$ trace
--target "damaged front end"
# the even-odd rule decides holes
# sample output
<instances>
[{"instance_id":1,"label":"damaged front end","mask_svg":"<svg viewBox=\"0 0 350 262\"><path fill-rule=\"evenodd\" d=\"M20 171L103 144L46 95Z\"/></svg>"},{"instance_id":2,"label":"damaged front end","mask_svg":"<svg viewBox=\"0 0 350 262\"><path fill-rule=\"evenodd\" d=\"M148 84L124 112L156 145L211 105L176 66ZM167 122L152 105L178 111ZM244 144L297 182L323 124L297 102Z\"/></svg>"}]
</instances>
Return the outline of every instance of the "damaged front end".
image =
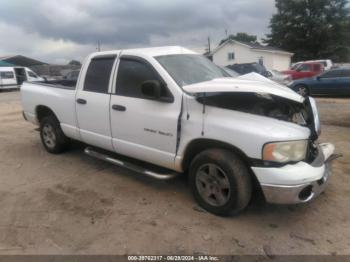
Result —
<instances>
[{"instance_id":1,"label":"damaged front end","mask_svg":"<svg viewBox=\"0 0 350 262\"><path fill-rule=\"evenodd\" d=\"M306 98L302 103L274 95L263 93L246 93L242 92L238 93L227 93L213 92L211 93L205 93L197 94L196 97L197 101L205 106L209 106L252 114L276 119L281 121L285 121L300 125L308 128L310 131L308 150L305 161L311 163L318 156L319 150L316 141L320 133L320 123L315 100L310 97Z\"/></svg>"},{"instance_id":2,"label":"damaged front end","mask_svg":"<svg viewBox=\"0 0 350 262\"><path fill-rule=\"evenodd\" d=\"M320 123L315 100L309 97L305 98L286 87L278 84L256 74L248 74L237 78L223 79L215 79L208 81L182 87L185 91L195 96L197 101L205 106L209 106L219 108L252 114L264 117L272 118L280 121L284 121L308 128L310 131L308 139L308 150L305 161L310 163L317 157L319 150L316 142L320 133Z\"/></svg>"},{"instance_id":3,"label":"damaged front end","mask_svg":"<svg viewBox=\"0 0 350 262\"><path fill-rule=\"evenodd\" d=\"M292 204L308 202L318 196L325 188L331 174L331 161L340 156L334 154L335 146L329 143L318 144L317 140L320 133L320 122L315 100L309 97L305 98L285 87L266 80L260 80L260 76L253 76L256 80L241 79L217 79L183 87L185 91L195 97L197 101L203 105L203 113L207 112L205 108L210 106L209 112L205 119L211 126L210 130L214 130L212 126L218 126L234 145L241 149L246 151L251 163L251 169L260 185L267 202L281 204ZM236 119L224 126L215 122L230 116L228 109L239 113L231 113ZM227 110L217 110L211 108L218 108Z\"/></svg>"}]
</instances>

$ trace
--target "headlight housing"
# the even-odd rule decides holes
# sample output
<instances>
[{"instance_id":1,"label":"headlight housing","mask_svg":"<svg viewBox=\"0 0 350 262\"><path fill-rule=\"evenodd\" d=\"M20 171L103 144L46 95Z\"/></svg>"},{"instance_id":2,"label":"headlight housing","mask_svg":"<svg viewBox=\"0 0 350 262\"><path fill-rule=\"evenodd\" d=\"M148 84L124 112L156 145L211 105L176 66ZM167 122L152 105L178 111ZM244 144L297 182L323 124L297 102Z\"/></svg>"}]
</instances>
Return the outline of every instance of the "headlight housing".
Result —
<instances>
[{"instance_id":1,"label":"headlight housing","mask_svg":"<svg viewBox=\"0 0 350 262\"><path fill-rule=\"evenodd\" d=\"M284 163L294 161L300 161L305 159L308 145L308 141L306 140L298 140L300 141L277 142L269 143L264 145L263 152L263 160L266 161L271 161L275 162Z\"/></svg>"}]
</instances>

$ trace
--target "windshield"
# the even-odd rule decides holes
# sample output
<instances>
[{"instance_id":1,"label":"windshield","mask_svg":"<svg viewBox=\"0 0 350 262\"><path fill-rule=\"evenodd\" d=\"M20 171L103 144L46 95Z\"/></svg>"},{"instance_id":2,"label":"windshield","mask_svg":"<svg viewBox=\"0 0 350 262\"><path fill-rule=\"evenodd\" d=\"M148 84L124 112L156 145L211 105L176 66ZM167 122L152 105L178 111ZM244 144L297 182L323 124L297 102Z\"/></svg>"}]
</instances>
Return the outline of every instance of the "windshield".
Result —
<instances>
[{"instance_id":1,"label":"windshield","mask_svg":"<svg viewBox=\"0 0 350 262\"><path fill-rule=\"evenodd\" d=\"M179 55L170 55L154 57L164 68L171 76L180 87L192 84L211 80L215 78L229 77L231 76L221 69L204 56L199 55L185 54Z\"/></svg>"},{"instance_id":2,"label":"windshield","mask_svg":"<svg viewBox=\"0 0 350 262\"><path fill-rule=\"evenodd\" d=\"M291 67L291 70L297 70L302 64L303 63L298 63L294 65Z\"/></svg>"}]
</instances>

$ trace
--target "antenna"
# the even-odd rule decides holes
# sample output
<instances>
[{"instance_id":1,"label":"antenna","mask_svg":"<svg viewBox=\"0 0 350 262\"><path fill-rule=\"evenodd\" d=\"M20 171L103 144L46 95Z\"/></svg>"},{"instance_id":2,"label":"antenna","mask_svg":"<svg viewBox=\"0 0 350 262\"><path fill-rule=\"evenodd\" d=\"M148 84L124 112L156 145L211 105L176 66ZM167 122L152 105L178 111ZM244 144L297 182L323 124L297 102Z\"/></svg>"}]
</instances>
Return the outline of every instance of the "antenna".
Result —
<instances>
[{"instance_id":1,"label":"antenna","mask_svg":"<svg viewBox=\"0 0 350 262\"><path fill-rule=\"evenodd\" d=\"M96 48L99 53L101 50L101 46L100 41L99 39L97 43L97 48Z\"/></svg>"}]
</instances>

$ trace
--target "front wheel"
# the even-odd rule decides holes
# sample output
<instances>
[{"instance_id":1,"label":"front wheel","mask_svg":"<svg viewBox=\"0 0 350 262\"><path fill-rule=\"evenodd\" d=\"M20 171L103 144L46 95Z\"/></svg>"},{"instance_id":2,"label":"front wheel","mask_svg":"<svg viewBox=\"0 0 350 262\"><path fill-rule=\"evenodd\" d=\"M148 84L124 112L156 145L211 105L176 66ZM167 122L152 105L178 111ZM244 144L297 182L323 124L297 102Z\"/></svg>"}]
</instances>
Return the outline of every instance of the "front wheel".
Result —
<instances>
[{"instance_id":1,"label":"front wheel","mask_svg":"<svg viewBox=\"0 0 350 262\"><path fill-rule=\"evenodd\" d=\"M246 165L240 158L230 151L221 149L211 149L202 152L194 158L191 164L189 174L190 185L195 198L201 207L212 213L223 216L237 213L245 208L251 199L252 185L250 174Z\"/></svg>"},{"instance_id":2,"label":"front wheel","mask_svg":"<svg viewBox=\"0 0 350 262\"><path fill-rule=\"evenodd\" d=\"M60 126L59 122L55 116L51 115L43 118L40 123L40 135L42 143L43 144L45 148L49 153L58 154L66 150L69 145L69 140L64 134Z\"/></svg>"}]
</instances>

